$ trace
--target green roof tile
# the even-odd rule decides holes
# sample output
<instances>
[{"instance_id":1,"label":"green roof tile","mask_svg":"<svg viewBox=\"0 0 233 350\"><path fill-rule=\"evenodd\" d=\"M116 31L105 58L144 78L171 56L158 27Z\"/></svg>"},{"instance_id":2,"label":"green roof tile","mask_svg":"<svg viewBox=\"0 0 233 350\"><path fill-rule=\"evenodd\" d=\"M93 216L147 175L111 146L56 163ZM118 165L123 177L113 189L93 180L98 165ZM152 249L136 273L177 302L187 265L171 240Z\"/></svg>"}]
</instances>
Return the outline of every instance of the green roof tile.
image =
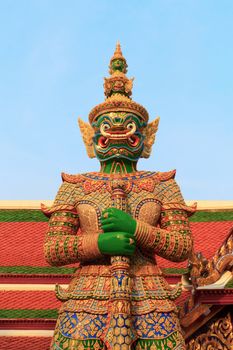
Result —
<instances>
[{"instance_id":1,"label":"green roof tile","mask_svg":"<svg viewBox=\"0 0 233 350\"><path fill-rule=\"evenodd\" d=\"M217 212L199 211L199 212L197 211L194 215L190 217L190 222L207 222L226 221L233 221L233 211L221 211Z\"/></svg>"},{"instance_id":2,"label":"green roof tile","mask_svg":"<svg viewBox=\"0 0 233 350\"><path fill-rule=\"evenodd\" d=\"M30 319L41 318L52 319L56 319L58 315L58 311L56 309L44 310L44 309L39 310L33 309L35 310L25 309L1 309L0 312L0 319Z\"/></svg>"},{"instance_id":3,"label":"green roof tile","mask_svg":"<svg viewBox=\"0 0 233 350\"><path fill-rule=\"evenodd\" d=\"M0 222L44 222L48 221L48 218L39 210L23 210L25 209L19 210L17 209L13 210L3 209L5 210L0 210Z\"/></svg>"},{"instance_id":4,"label":"green roof tile","mask_svg":"<svg viewBox=\"0 0 233 350\"><path fill-rule=\"evenodd\" d=\"M0 274L48 274L72 274L75 272L76 268L61 267L53 267L47 266L49 267L31 266L0 266Z\"/></svg>"},{"instance_id":5,"label":"green roof tile","mask_svg":"<svg viewBox=\"0 0 233 350\"><path fill-rule=\"evenodd\" d=\"M48 218L39 210L31 209L19 209L21 210L15 209L0 209L0 222L47 222ZM191 222L201 222L222 221L233 221L233 211L223 211L215 212L203 211L199 211L189 218Z\"/></svg>"}]
</instances>

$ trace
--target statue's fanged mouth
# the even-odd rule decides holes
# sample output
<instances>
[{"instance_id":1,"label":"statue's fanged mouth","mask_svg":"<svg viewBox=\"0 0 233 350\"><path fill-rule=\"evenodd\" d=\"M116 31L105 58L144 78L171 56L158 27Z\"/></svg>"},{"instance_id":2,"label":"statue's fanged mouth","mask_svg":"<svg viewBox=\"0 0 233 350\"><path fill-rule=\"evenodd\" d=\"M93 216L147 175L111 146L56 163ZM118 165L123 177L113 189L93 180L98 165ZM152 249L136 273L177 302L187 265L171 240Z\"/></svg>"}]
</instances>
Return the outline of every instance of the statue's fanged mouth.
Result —
<instances>
[{"instance_id":1,"label":"statue's fanged mouth","mask_svg":"<svg viewBox=\"0 0 233 350\"><path fill-rule=\"evenodd\" d=\"M112 144L119 143L124 143L126 140L128 144L128 145L132 147L137 147L140 142L140 138L136 135L132 135L128 136L129 133L117 134L112 134L108 133L108 137L104 136L100 136L99 141L98 139L98 144L101 148L105 148L108 147L109 143L114 143ZM119 137L116 137L117 136Z\"/></svg>"},{"instance_id":2,"label":"statue's fanged mouth","mask_svg":"<svg viewBox=\"0 0 233 350\"><path fill-rule=\"evenodd\" d=\"M109 143L109 139L103 136L101 136L98 141L98 145L102 148L106 148L107 147Z\"/></svg>"},{"instance_id":3,"label":"statue's fanged mouth","mask_svg":"<svg viewBox=\"0 0 233 350\"><path fill-rule=\"evenodd\" d=\"M132 136L128 138L128 141L129 145L135 147L139 144L140 140L138 136L134 135L132 135Z\"/></svg>"},{"instance_id":4,"label":"statue's fanged mouth","mask_svg":"<svg viewBox=\"0 0 233 350\"><path fill-rule=\"evenodd\" d=\"M98 145L102 148L106 148L109 144L110 142L113 143L119 143L127 141L128 145L132 147L136 147L140 142L139 136L135 135L136 129L136 125L132 124L131 123L130 128L119 127L115 127L106 129L101 125L100 129L101 135L98 141Z\"/></svg>"}]
</instances>

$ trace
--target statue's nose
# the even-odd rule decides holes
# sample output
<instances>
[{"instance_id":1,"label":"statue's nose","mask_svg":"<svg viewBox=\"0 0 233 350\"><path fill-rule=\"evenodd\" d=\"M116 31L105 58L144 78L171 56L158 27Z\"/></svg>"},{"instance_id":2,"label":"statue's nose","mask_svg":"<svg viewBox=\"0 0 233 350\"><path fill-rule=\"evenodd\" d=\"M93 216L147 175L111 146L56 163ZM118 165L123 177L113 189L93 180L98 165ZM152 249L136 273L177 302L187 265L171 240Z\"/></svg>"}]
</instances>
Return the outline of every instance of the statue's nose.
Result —
<instances>
[{"instance_id":1,"label":"statue's nose","mask_svg":"<svg viewBox=\"0 0 233 350\"><path fill-rule=\"evenodd\" d=\"M111 129L109 129L109 130L114 133L121 132L123 132L127 130L123 127L125 126L119 125L114 125L114 127L113 125Z\"/></svg>"}]
</instances>

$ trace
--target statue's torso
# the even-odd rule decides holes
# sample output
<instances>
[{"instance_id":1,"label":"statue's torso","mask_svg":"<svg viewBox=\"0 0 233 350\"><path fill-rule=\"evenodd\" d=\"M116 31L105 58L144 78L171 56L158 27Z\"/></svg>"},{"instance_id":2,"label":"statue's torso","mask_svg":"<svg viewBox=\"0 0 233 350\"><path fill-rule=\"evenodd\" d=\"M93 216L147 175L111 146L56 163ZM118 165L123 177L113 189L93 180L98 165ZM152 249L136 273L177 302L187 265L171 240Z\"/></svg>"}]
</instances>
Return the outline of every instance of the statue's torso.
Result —
<instances>
[{"instance_id":1,"label":"statue's torso","mask_svg":"<svg viewBox=\"0 0 233 350\"><path fill-rule=\"evenodd\" d=\"M171 299L175 299L179 288L171 288L163 277L161 271L156 264L155 256L151 252L141 251L137 249L133 257L130 258L130 271L132 283L132 312L135 314L147 313L156 309L158 311L172 311L175 307ZM83 263L77 270L73 279L67 291L60 289L57 295L64 300L63 309L69 311L80 311L93 312L102 314L107 312L110 289L111 274L110 269L110 257L105 257L95 261ZM111 197L111 177L94 173L82 175L80 178L73 179L69 178L64 179L71 181L75 189L73 191L73 198L80 222L80 234L87 235L91 235L101 232L100 220L102 211L107 208L112 206ZM159 224L163 192L163 187L155 173L140 172L137 176L123 176L127 189L127 211L136 219L147 223L154 226Z\"/></svg>"}]
</instances>

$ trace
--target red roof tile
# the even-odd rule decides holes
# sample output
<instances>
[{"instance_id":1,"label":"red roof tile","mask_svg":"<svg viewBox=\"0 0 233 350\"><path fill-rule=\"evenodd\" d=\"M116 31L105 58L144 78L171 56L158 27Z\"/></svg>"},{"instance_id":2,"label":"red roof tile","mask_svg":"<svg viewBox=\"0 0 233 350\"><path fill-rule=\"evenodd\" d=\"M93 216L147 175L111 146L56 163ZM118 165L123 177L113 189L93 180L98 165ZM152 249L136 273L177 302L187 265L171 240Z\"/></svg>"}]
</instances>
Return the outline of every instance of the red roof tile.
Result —
<instances>
[{"instance_id":1,"label":"red roof tile","mask_svg":"<svg viewBox=\"0 0 233 350\"><path fill-rule=\"evenodd\" d=\"M55 291L0 291L0 309L32 309L30 310L37 309L56 309L60 307L61 303L57 298L56 300Z\"/></svg>"},{"instance_id":2,"label":"red roof tile","mask_svg":"<svg viewBox=\"0 0 233 350\"><path fill-rule=\"evenodd\" d=\"M46 229L48 225L46 222L11 222L7 223L0 223L0 233L1 247L0 266L12 266L16 265L29 266L48 266L45 261L43 254L43 241Z\"/></svg>"},{"instance_id":3,"label":"red roof tile","mask_svg":"<svg viewBox=\"0 0 233 350\"><path fill-rule=\"evenodd\" d=\"M4 222L0 224L1 253L0 258L0 266L49 266L45 261L43 254L43 243L45 232L47 228L47 222ZM233 224L233 221L223 221L221 222L192 222L191 226L195 243L195 251L199 252L200 251L208 258L210 258L220 246L224 240ZM162 267L185 267L188 263L178 263L170 262L158 257L158 264Z\"/></svg>"},{"instance_id":4,"label":"red roof tile","mask_svg":"<svg viewBox=\"0 0 233 350\"><path fill-rule=\"evenodd\" d=\"M34 350L49 350L49 347L51 342L51 338L49 337L9 337L5 336L7 337L0 337L1 350L23 350L27 349Z\"/></svg>"}]
</instances>

